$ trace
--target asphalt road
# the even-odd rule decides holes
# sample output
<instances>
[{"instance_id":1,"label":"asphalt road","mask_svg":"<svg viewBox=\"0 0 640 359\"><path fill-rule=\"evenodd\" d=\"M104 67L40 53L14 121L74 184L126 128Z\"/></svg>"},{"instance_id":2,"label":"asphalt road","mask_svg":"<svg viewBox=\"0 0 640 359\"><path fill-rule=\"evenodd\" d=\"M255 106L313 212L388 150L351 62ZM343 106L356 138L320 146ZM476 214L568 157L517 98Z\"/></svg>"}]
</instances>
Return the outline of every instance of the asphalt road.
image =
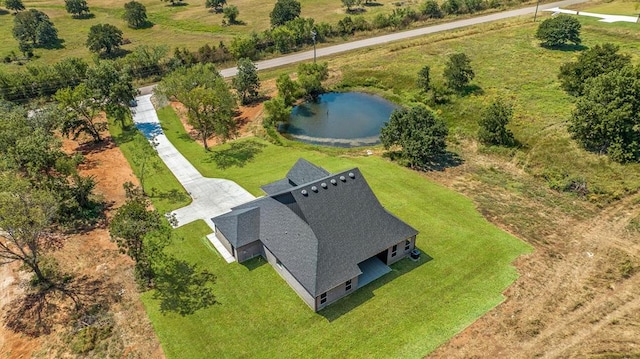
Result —
<instances>
[{"instance_id":1,"label":"asphalt road","mask_svg":"<svg viewBox=\"0 0 640 359\"><path fill-rule=\"evenodd\" d=\"M536 6L523 8L502 12L461 20L400 32L390 34L326 47L317 48L315 57L319 58L362 48L374 46L421 36L475 25L520 16L531 14L535 12ZM300 52L289 55L267 60L257 62L256 65L259 70L269 69L313 59L314 53L313 49L308 51ZM544 4L540 4L538 12L548 8L559 7L585 2L589 0L567 0L557 2ZM223 77L231 77L237 75L237 67L220 70ZM151 93L155 85L139 88L142 95Z\"/></svg>"}]
</instances>

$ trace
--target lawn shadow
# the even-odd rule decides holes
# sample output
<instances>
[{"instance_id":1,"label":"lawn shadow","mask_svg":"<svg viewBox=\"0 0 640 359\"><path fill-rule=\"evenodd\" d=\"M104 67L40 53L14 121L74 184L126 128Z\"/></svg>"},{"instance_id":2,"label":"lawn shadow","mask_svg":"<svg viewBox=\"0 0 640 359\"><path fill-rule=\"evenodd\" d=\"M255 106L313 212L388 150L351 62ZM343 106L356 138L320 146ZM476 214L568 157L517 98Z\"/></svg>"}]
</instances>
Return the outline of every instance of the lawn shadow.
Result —
<instances>
[{"instance_id":1,"label":"lawn shadow","mask_svg":"<svg viewBox=\"0 0 640 359\"><path fill-rule=\"evenodd\" d=\"M173 2L169 1L171 2L167 5L165 6L172 7L179 7L188 6L189 4L185 2L180 1L176 2Z\"/></svg>"},{"instance_id":2,"label":"lawn shadow","mask_svg":"<svg viewBox=\"0 0 640 359\"><path fill-rule=\"evenodd\" d=\"M191 198L187 194L175 188L168 191L160 192L154 187L152 187L150 196L151 198L162 199L168 200L171 203L180 203L188 201Z\"/></svg>"},{"instance_id":3,"label":"lawn shadow","mask_svg":"<svg viewBox=\"0 0 640 359\"><path fill-rule=\"evenodd\" d=\"M10 12L4 9L0 9L0 16L2 15L6 15L10 13Z\"/></svg>"},{"instance_id":4,"label":"lawn shadow","mask_svg":"<svg viewBox=\"0 0 640 359\"><path fill-rule=\"evenodd\" d=\"M219 169L226 169L233 166L240 167L244 167L248 161L249 163L258 154L262 152L262 150L266 145L253 140L249 140L245 141L232 143L228 149L214 151L205 162L214 162Z\"/></svg>"},{"instance_id":5,"label":"lawn shadow","mask_svg":"<svg viewBox=\"0 0 640 359\"><path fill-rule=\"evenodd\" d=\"M63 39L57 38L56 40L46 44L40 45L35 46L35 48L51 50L63 49L64 47L65 40Z\"/></svg>"},{"instance_id":6,"label":"lawn shadow","mask_svg":"<svg viewBox=\"0 0 640 359\"><path fill-rule=\"evenodd\" d=\"M456 167L462 165L465 161L458 154L448 151L444 152L446 153L434 157L432 161L421 168L421 170L426 171L443 171L448 168Z\"/></svg>"},{"instance_id":7,"label":"lawn shadow","mask_svg":"<svg viewBox=\"0 0 640 359\"><path fill-rule=\"evenodd\" d=\"M74 19L83 20L87 19L91 19L95 18L95 14L91 13L87 13L85 14L77 15L73 15L72 18Z\"/></svg>"},{"instance_id":8,"label":"lawn shadow","mask_svg":"<svg viewBox=\"0 0 640 359\"><path fill-rule=\"evenodd\" d=\"M244 261L240 264L244 266L250 271L252 271L259 268L268 263L261 255L255 257L248 260Z\"/></svg>"},{"instance_id":9,"label":"lawn shadow","mask_svg":"<svg viewBox=\"0 0 640 359\"><path fill-rule=\"evenodd\" d=\"M465 85L459 92L459 95L463 97L469 96L470 95L474 95L478 96L484 94L484 90L479 86L475 84Z\"/></svg>"},{"instance_id":10,"label":"lawn shadow","mask_svg":"<svg viewBox=\"0 0 640 359\"><path fill-rule=\"evenodd\" d=\"M124 49L120 48L118 48L113 50L109 53L104 53L104 52L99 55L99 58L104 59L114 59L124 57L132 52L129 50Z\"/></svg>"},{"instance_id":11,"label":"lawn shadow","mask_svg":"<svg viewBox=\"0 0 640 359\"><path fill-rule=\"evenodd\" d=\"M364 8L358 7L360 8L347 9L345 12L350 15L355 15L365 13L367 10Z\"/></svg>"},{"instance_id":12,"label":"lawn shadow","mask_svg":"<svg viewBox=\"0 0 640 359\"><path fill-rule=\"evenodd\" d=\"M413 260L409 257L403 259L398 262L391 265L392 271L386 274L352 293L318 312L322 316L326 318L330 323L359 306L375 297L375 291L396 279L433 260L431 256L422 251L421 257L417 260Z\"/></svg>"},{"instance_id":13,"label":"lawn shadow","mask_svg":"<svg viewBox=\"0 0 640 359\"><path fill-rule=\"evenodd\" d=\"M137 29L148 29L154 26L156 24L151 21L147 20L145 22L136 27L130 27L128 28Z\"/></svg>"},{"instance_id":14,"label":"lawn shadow","mask_svg":"<svg viewBox=\"0 0 640 359\"><path fill-rule=\"evenodd\" d=\"M568 52L584 51L584 50L588 49L588 47L584 45L580 44L564 44L560 45L554 46L549 46L541 45L542 47L546 49L559 51Z\"/></svg>"},{"instance_id":15,"label":"lawn shadow","mask_svg":"<svg viewBox=\"0 0 640 359\"><path fill-rule=\"evenodd\" d=\"M156 271L155 284L155 290L153 294L153 299L159 300L160 312L164 314L171 312L184 316L192 314L201 309L207 308L218 303L213 293L213 285L216 279L215 275L205 270L201 270L197 264L192 264L176 258L168 256L162 260L162 268Z\"/></svg>"},{"instance_id":16,"label":"lawn shadow","mask_svg":"<svg viewBox=\"0 0 640 359\"><path fill-rule=\"evenodd\" d=\"M369 7L374 7L383 6L384 4L378 2L372 1L368 2L366 2L362 5Z\"/></svg>"}]
</instances>

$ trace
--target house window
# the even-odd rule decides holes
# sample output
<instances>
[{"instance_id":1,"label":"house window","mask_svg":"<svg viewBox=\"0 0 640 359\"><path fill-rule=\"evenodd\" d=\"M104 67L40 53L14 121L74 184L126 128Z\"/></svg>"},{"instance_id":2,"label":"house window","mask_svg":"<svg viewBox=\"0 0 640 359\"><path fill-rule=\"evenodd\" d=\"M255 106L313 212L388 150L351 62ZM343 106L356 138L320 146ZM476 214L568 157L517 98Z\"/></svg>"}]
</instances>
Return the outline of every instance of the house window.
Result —
<instances>
[{"instance_id":1,"label":"house window","mask_svg":"<svg viewBox=\"0 0 640 359\"><path fill-rule=\"evenodd\" d=\"M411 241L410 240L406 240L405 243L405 251L408 251L409 250L411 245Z\"/></svg>"},{"instance_id":2,"label":"house window","mask_svg":"<svg viewBox=\"0 0 640 359\"><path fill-rule=\"evenodd\" d=\"M276 266L277 264L278 268L282 269L283 267L283 266L279 259L276 260Z\"/></svg>"},{"instance_id":3,"label":"house window","mask_svg":"<svg viewBox=\"0 0 640 359\"><path fill-rule=\"evenodd\" d=\"M391 257L395 257L397 254L397 245L394 245L392 248L392 250Z\"/></svg>"},{"instance_id":4,"label":"house window","mask_svg":"<svg viewBox=\"0 0 640 359\"><path fill-rule=\"evenodd\" d=\"M347 281L346 282L345 287L345 291L347 291L351 290L352 286L352 282L353 281L349 280Z\"/></svg>"},{"instance_id":5,"label":"house window","mask_svg":"<svg viewBox=\"0 0 640 359\"><path fill-rule=\"evenodd\" d=\"M326 303L327 299L326 298L326 293L324 293L320 295L320 304L322 304Z\"/></svg>"}]
</instances>

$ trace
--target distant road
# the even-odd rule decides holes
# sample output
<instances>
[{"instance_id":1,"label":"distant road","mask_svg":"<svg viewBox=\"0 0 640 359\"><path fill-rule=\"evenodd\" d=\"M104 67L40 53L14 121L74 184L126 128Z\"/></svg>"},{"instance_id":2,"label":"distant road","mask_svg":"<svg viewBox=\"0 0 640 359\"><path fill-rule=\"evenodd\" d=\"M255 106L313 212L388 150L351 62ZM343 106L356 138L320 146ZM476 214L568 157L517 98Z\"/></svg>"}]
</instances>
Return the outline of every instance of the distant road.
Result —
<instances>
[{"instance_id":1,"label":"distant road","mask_svg":"<svg viewBox=\"0 0 640 359\"><path fill-rule=\"evenodd\" d=\"M500 20L534 13L536 6L502 12L431 26L400 32L390 34L321 48L317 48L316 57L318 58L362 48L379 45L429 34ZM311 50L267 60L256 62L258 70L268 69L282 66L313 59L313 50ZM564 6L585 2L589 0L566 0L557 2L545 4L540 4L538 11L539 12L545 9ZM220 70L223 77L231 77L237 75L237 67ZM149 94L156 85L151 85L139 89L142 94Z\"/></svg>"}]
</instances>

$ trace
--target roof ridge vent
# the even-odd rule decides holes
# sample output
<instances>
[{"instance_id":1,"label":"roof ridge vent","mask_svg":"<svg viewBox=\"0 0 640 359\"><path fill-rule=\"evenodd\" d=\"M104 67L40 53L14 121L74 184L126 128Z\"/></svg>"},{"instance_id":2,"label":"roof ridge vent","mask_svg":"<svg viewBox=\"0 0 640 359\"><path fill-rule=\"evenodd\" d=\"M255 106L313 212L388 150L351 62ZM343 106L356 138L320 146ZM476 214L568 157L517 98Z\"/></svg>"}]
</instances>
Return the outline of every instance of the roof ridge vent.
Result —
<instances>
[{"instance_id":1,"label":"roof ridge vent","mask_svg":"<svg viewBox=\"0 0 640 359\"><path fill-rule=\"evenodd\" d=\"M339 178L342 182L346 182L346 180L345 176L340 176Z\"/></svg>"}]
</instances>

